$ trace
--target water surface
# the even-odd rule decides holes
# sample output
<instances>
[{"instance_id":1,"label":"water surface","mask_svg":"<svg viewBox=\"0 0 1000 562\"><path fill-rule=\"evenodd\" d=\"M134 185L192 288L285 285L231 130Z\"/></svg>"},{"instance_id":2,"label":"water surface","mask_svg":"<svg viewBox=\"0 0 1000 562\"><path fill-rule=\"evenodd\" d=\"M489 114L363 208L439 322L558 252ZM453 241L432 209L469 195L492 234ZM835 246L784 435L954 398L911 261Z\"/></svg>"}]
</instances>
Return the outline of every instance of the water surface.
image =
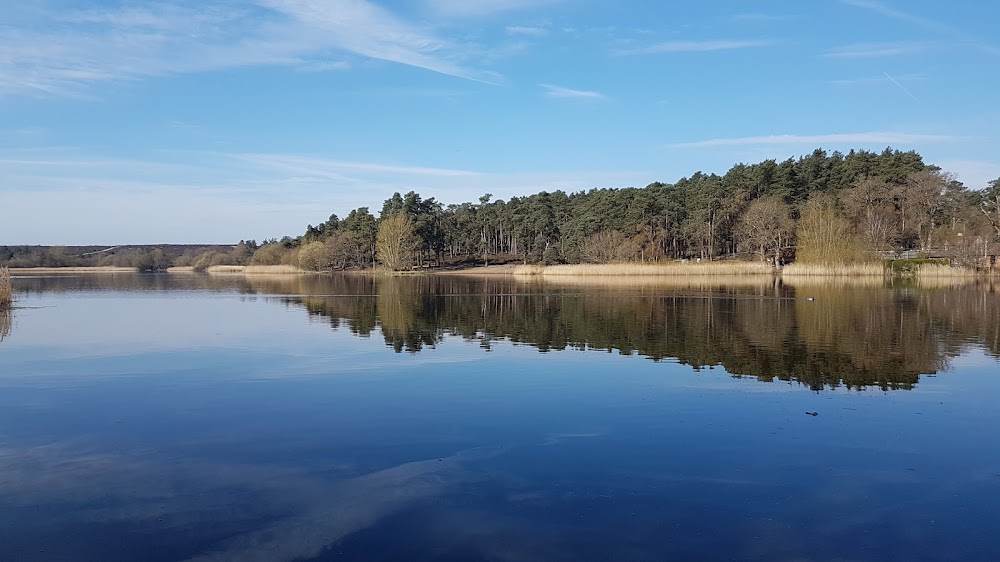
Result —
<instances>
[{"instance_id":1,"label":"water surface","mask_svg":"<svg viewBox=\"0 0 1000 562\"><path fill-rule=\"evenodd\" d=\"M495 278L245 277L97 275L16 279L21 298L0 345L0 548L10 560L545 560L762 559L773 560L998 559L995 506L1000 498L1000 448L992 435L1000 419L1000 306L992 285L937 287L686 280L663 283L525 283Z\"/></svg>"}]
</instances>

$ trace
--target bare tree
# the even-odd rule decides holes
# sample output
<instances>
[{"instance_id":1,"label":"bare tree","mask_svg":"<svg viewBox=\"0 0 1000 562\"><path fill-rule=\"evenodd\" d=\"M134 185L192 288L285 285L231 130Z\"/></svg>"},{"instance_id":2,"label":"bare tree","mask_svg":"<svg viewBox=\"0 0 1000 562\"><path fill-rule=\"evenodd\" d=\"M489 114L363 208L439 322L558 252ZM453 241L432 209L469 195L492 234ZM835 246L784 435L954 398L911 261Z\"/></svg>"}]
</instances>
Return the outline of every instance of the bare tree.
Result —
<instances>
[{"instance_id":1,"label":"bare tree","mask_svg":"<svg viewBox=\"0 0 1000 562\"><path fill-rule=\"evenodd\" d=\"M856 182L854 186L843 192L842 199L849 213L854 219L858 230L865 240L869 250L882 251L889 249L890 243L897 235L899 228L899 221L892 203L892 187L885 179L865 177Z\"/></svg>"},{"instance_id":2,"label":"bare tree","mask_svg":"<svg viewBox=\"0 0 1000 562\"><path fill-rule=\"evenodd\" d=\"M400 270L407 266L411 263L417 244L412 221L408 215L400 213L383 219L379 225L376 240L376 254L378 259L383 265L392 270Z\"/></svg>"},{"instance_id":3,"label":"bare tree","mask_svg":"<svg viewBox=\"0 0 1000 562\"><path fill-rule=\"evenodd\" d=\"M762 262L772 259L775 264L779 264L782 250L788 246L792 237L793 225L790 213L790 208L778 197L769 196L757 199L752 202L742 216L736 226L735 232L740 249L744 251L758 255Z\"/></svg>"},{"instance_id":4,"label":"bare tree","mask_svg":"<svg viewBox=\"0 0 1000 562\"><path fill-rule=\"evenodd\" d=\"M1000 178L989 182L989 187L982 192L980 208L982 212L990 222L995 232L997 237L1000 237Z\"/></svg>"},{"instance_id":5,"label":"bare tree","mask_svg":"<svg viewBox=\"0 0 1000 562\"><path fill-rule=\"evenodd\" d=\"M590 263L605 263L634 261L639 252L638 244L619 231L614 230L598 232L585 239L580 251L580 255L583 261Z\"/></svg>"}]
</instances>

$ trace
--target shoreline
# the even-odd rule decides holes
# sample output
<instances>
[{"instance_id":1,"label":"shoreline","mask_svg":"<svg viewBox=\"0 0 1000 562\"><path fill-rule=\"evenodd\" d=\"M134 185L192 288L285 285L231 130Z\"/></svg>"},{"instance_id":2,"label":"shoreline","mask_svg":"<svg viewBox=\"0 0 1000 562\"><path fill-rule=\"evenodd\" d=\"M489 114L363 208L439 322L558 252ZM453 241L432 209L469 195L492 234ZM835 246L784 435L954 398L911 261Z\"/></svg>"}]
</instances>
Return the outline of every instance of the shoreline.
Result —
<instances>
[{"instance_id":1,"label":"shoreline","mask_svg":"<svg viewBox=\"0 0 1000 562\"><path fill-rule=\"evenodd\" d=\"M96 266L92 267L44 267L22 268L8 268L12 276L20 276L42 274L63 274L86 273L95 274L118 273L138 273L138 268L105 266Z\"/></svg>"},{"instance_id":2,"label":"shoreline","mask_svg":"<svg viewBox=\"0 0 1000 562\"><path fill-rule=\"evenodd\" d=\"M937 265L923 265L909 272L893 272L887 264L853 264L841 266L821 266L806 264L790 264L778 269L762 262L716 261L699 263L674 262L655 264L650 263L533 265L507 264L453 268L388 272L366 269L314 272L287 265L265 266L214 266L198 272L192 267L171 267L161 272L184 275L203 273L211 275L324 275L339 274L388 276L485 276L510 277L524 280L533 279L577 278L586 279L635 279L652 280L658 278L691 277L747 277L755 279L771 278L784 280L854 278L917 279L962 279L967 280L996 279L1000 272L978 271L965 267ZM120 267L37 267L33 268L8 268L12 277L23 277L35 275L83 274L138 274L138 268Z\"/></svg>"}]
</instances>

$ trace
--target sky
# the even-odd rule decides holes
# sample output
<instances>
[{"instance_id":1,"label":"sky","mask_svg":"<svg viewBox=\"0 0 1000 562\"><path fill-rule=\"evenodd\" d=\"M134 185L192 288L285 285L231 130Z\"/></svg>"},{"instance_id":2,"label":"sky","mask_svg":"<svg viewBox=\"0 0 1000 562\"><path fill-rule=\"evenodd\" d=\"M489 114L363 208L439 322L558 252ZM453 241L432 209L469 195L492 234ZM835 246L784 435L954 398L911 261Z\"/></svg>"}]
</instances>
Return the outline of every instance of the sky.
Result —
<instances>
[{"instance_id":1,"label":"sky","mask_svg":"<svg viewBox=\"0 0 1000 562\"><path fill-rule=\"evenodd\" d=\"M0 244L60 244L223 243L302 234L306 226L366 205L376 214L391 193L415 191L447 204L559 190L572 191L676 181L697 171L723 174L733 163L792 158L822 149L915 150L974 189L1000 176L1000 106L1000 40L994 39L1000 4L978 0L815 0L730 0L691 2L582 0L169 0L123 2L102 0L8 0L0 8Z\"/></svg>"}]
</instances>

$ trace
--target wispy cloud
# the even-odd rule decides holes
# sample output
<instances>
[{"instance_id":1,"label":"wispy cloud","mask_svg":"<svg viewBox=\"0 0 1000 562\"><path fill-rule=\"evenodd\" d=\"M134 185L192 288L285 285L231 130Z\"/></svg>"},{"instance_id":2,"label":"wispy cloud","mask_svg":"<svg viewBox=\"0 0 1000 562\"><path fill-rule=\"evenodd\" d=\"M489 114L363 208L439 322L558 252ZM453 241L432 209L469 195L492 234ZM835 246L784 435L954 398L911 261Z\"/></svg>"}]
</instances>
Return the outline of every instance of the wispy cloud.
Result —
<instances>
[{"instance_id":1,"label":"wispy cloud","mask_svg":"<svg viewBox=\"0 0 1000 562\"><path fill-rule=\"evenodd\" d=\"M353 172L374 173L395 176L422 176L448 178L473 177L481 175L475 172L461 170L427 167L397 165L381 163L362 162L282 154L231 154L230 157L264 167L294 172L298 174L320 178L350 179L352 181L362 181L356 178L349 178L344 174Z\"/></svg>"},{"instance_id":2,"label":"wispy cloud","mask_svg":"<svg viewBox=\"0 0 1000 562\"><path fill-rule=\"evenodd\" d=\"M862 133L841 133L814 135L780 135L722 138L673 144L672 147L681 148L710 148L744 146L794 146L807 145L811 146L832 145L908 145L932 143L944 143L958 141L959 137L947 135L906 133L902 132L866 132Z\"/></svg>"},{"instance_id":3,"label":"wispy cloud","mask_svg":"<svg viewBox=\"0 0 1000 562\"><path fill-rule=\"evenodd\" d=\"M888 79L883 75L859 78L837 79L829 80L828 83L837 86L850 86L869 85L884 84ZM925 73L908 73L893 76L897 81L902 83L907 82L925 81L930 77Z\"/></svg>"},{"instance_id":4,"label":"wispy cloud","mask_svg":"<svg viewBox=\"0 0 1000 562\"><path fill-rule=\"evenodd\" d=\"M549 33L547 28L535 26L508 26L504 29L508 35L517 36L540 37L545 36Z\"/></svg>"},{"instance_id":5,"label":"wispy cloud","mask_svg":"<svg viewBox=\"0 0 1000 562\"><path fill-rule=\"evenodd\" d=\"M952 33L956 30L939 21L910 14L894 9L882 3L869 0L841 0L841 3L851 6L869 10L884 16L911 24L945 33Z\"/></svg>"},{"instance_id":6,"label":"wispy cloud","mask_svg":"<svg viewBox=\"0 0 1000 562\"><path fill-rule=\"evenodd\" d=\"M829 50L822 56L829 58L878 58L900 56L916 53L927 48L926 44L918 43L905 42L901 43L863 43L847 45Z\"/></svg>"},{"instance_id":7,"label":"wispy cloud","mask_svg":"<svg viewBox=\"0 0 1000 562\"><path fill-rule=\"evenodd\" d=\"M539 84L545 91L545 95L549 97L556 98L590 99L595 100L606 99L605 95L595 91L579 90L567 88L549 84Z\"/></svg>"},{"instance_id":8,"label":"wispy cloud","mask_svg":"<svg viewBox=\"0 0 1000 562\"><path fill-rule=\"evenodd\" d=\"M404 21L389 11L364 0L257 0L256 4L239 10L222 0L214 0L196 4L155 3L143 8L85 10L62 14L52 13L18 25L0 28L0 96L32 93L59 96L86 95L89 86L100 82L254 66L281 65L316 71L345 70L345 54L406 65L460 78L493 83L502 80L497 74L475 69L468 59L478 51L469 45L441 39L429 29Z\"/></svg>"},{"instance_id":9,"label":"wispy cloud","mask_svg":"<svg viewBox=\"0 0 1000 562\"><path fill-rule=\"evenodd\" d=\"M548 4L556 3L562 0L426 0L428 8L436 15L447 17L482 17L501 12L530 9L536 8Z\"/></svg>"},{"instance_id":10,"label":"wispy cloud","mask_svg":"<svg viewBox=\"0 0 1000 562\"><path fill-rule=\"evenodd\" d=\"M881 2L870 0L840 0L843 4L867 10L889 18L932 31L959 41L995 55L1000 55L1000 48L985 42L968 34L964 31L944 23L940 20L916 15L893 8Z\"/></svg>"},{"instance_id":11,"label":"wispy cloud","mask_svg":"<svg viewBox=\"0 0 1000 562\"><path fill-rule=\"evenodd\" d=\"M792 15L787 15L763 13L744 13L740 14L736 14L731 17L731 20L735 22L750 23L769 23L787 21L796 18Z\"/></svg>"},{"instance_id":12,"label":"wispy cloud","mask_svg":"<svg viewBox=\"0 0 1000 562\"><path fill-rule=\"evenodd\" d=\"M671 41L658 43L643 47L618 50L615 54L620 56L643 55L697 52L705 52L765 47L775 43L771 40L711 40L709 41Z\"/></svg>"}]
</instances>

